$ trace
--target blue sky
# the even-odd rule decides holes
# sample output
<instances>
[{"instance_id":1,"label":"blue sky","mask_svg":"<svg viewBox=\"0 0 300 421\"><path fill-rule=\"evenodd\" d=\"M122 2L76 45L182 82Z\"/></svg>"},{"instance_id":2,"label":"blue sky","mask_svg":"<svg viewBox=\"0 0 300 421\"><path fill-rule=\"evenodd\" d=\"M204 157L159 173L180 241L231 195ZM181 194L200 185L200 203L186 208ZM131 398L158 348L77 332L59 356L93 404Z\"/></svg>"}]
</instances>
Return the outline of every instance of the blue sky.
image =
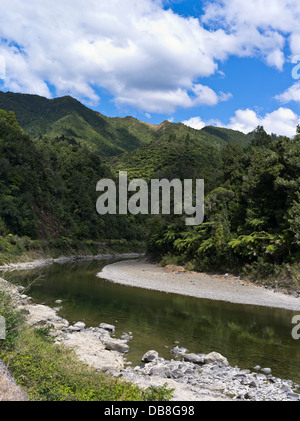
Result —
<instances>
[{"instance_id":1,"label":"blue sky","mask_svg":"<svg viewBox=\"0 0 300 421\"><path fill-rule=\"evenodd\" d=\"M91 108L111 117L131 115L141 120L154 124L167 120L186 124L199 129L209 124L236 129L247 133L260 124L264 126L266 131L289 136L293 136L300 121L300 79L292 77L292 71L300 60L300 3L296 0L209 0L205 1L189 0L42 0L12 0L8 2L0 1L0 90L36 94L51 98L70 94Z\"/></svg>"}]
</instances>

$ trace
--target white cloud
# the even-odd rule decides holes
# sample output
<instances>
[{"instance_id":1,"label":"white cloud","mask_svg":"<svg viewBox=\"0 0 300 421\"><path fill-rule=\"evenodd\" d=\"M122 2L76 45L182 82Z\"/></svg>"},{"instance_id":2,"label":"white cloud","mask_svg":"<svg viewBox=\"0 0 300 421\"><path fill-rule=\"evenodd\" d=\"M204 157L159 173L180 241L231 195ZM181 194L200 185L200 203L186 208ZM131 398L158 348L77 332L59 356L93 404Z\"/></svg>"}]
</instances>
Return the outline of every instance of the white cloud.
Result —
<instances>
[{"instance_id":1,"label":"white cloud","mask_svg":"<svg viewBox=\"0 0 300 421\"><path fill-rule=\"evenodd\" d=\"M3 55L2 57L0 53L0 81L1 79L5 79L6 73L6 62L4 57Z\"/></svg>"},{"instance_id":2,"label":"white cloud","mask_svg":"<svg viewBox=\"0 0 300 421\"><path fill-rule=\"evenodd\" d=\"M260 119L257 115L256 112L250 109L242 110L241 109L236 111L234 116L230 118L230 124L226 127L246 133L248 133L255 129L258 125L262 125L260 123Z\"/></svg>"},{"instance_id":3,"label":"white cloud","mask_svg":"<svg viewBox=\"0 0 300 421\"><path fill-rule=\"evenodd\" d=\"M275 133L279 135L284 135L292 137L296 134L296 130L297 126L300 122L300 116L296 115L291 109L281 107L277 110L273 111L272 113L266 114L262 121L265 129L268 133Z\"/></svg>"},{"instance_id":4,"label":"white cloud","mask_svg":"<svg viewBox=\"0 0 300 421\"><path fill-rule=\"evenodd\" d=\"M227 127L232 129L241 131L247 133L255 129L259 125L263 126L266 132L270 134L274 133L278 135L284 135L289 137L293 137L296 133L296 128L300 121L300 116L297 116L291 109L280 107L280 108L270 113L265 114L265 116L261 117L254 111L249 109L245 110L236 110L234 117L230 118L230 123Z\"/></svg>"},{"instance_id":5,"label":"white cloud","mask_svg":"<svg viewBox=\"0 0 300 421\"><path fill-rule=\"evenodd\" d=\"M284 92L283 93L276 96L275 99L276 99L283 103L287 103L292 101L299 102L300 104L300 81L295 83Z\"/></svg>"},{"instance_id":6,"label":"white cloud","mask_svg":"<svg viewBox=\"0 0 300 421\"><path fill-rule=\"evenodd\" d=\"M213 106L222 101L226 101L231 98L231 94L225 94L221 92L219 95L207 86L199 84L194 84L190 90L181 88L165 90L149 89L145 89L142 87L129 89L116 95L115 101L118 106L127 105L134 106L140 109L155 113L173 113L176 108L189 108L202 105Z\"/></svg>"},{"instance_id":7,"label":"white cloud","mask_svg":"<svg viewBox=\"0 0 300 421\"><path fill-rule=\"evenodd\" d=\"M162 7L164 0L63 0L57 1L41 0L0 0L0 55L6 60L6 77L4 81L4 89L38 94L50 97L49 85L55 87L57 95L69 94L90 104L96 104L100 99L96 89L100 87L113 96L116 105L137 107L146 112L163 112L172 113L175 109L206 105L213 106L232 97L230 93L215 92L204 83L200 83L201 79L223 71L218 70L217 61L227 59L230 55L263 57L267 65L282 69L285 59L283 50L288 39L293 53L299 52L299 38L300 3L296 0L255 0L248 2L241 0L219 0L207 2L204 15L198 18L186 18Z\"/></svg>"},{"instance_id":8,"label":"white cloud","mask_svg":"<svg viewBox=\"0 0 300 421\"><path fill-rule=\"evenodd\" d=\"M195 129L201 129L206 126L211 125L227 128L240 131L246 134L254 130L258 125L263 126L266 132L270 134L273 133L290 137L293 137L296 133L297 124L300 124L300 116L297 116L291 109L281 107L280 108L270 113L265 114L265 116L260 116L253 110L249 109L241 110L237 110L234 115L230 119L228 124L213 120L203 121L201 117L193 117L188 120L182 121L182 123Z\"/></svg>"},{"instance_id":9,"label":"white cloud","mask_svg":"<svg viewBox=\"0 0 300 421\"><path fill-rule=\"evenodd\" d=\"M188 120L182 121L183 124L192 128L200 130L207 125L199 116L197 117L192 117Z\"/></svg>"},{"instance_id":10,"label":"white cloud","mask_svg":"<svg viewBox=\"0 0 300 421\"><path fill-rule=\"evenodd\" d=\"M203 29L197 19L187 19L163 9L160 1L144 0L78 0L74 1L62 0L58 2L33 0L12 0L8 2L0 1L1 12L0 19L0 42L1 54L6 58L7 72L4 88L12 90L50 96L48 84L55 87L57 95L70 94L81 100L85 99L94 104L99 100L95 87L102 87L112 94L117 105L131 105L147 112L171 112L178 107L189 107L195 105L215 105L221 98L208 87L196 83L199 78L210 76L218 70L213 54L205 45L205 39L210 33Z\"/></svg>"},{"instance_id":11,"label":"white cloud","mask_svg":"<svg viewBox=\"0 0 300 421\"><path fill-rule=\"evenodd\" d=\"M58 95L69 94L96 104L99 98L93 87L102 87L112 95L118 105L131 105L147 112L170 112L179 107L192 107L196 105L213 105L230 98L230 94L217 94L210 88L199 83L199 78L206 77L218 72L217 60L225 60L230 54L251 55L258 51L265 57L267 64L281 69L284 61L282 50L285 40L280 31L291 31L292 22L297 22L297 13L293 15L292 10L300 10L297 1L288 0L285 7L277 0L257 0L250 2L236 0L216 1L208 6L203 20L207 22L223 19L224 27L205 29L198 19L179 16L169 10L164 10L161 1L155 0L62 0L55 2L48 0L15 0L1 1L0 29L1 49L7 64L7 75L4 88L50 96L48 84L54 86Z\"/></svg>"},{"instance_id":12,"label":"white cloud","mask_svg":"<svg viewBox=\"0 0 300 421\"><path fill-rule=\"evenodd\" d=\"M274 66L281 71L285 60L283 49L287 41L288 41L292 54L299 54L300 50L299 37L300 4L298 0L253 0L249 1L239 0L217 0L213 2L207 2L205 9L205 13L202 19L206 24L213 25L217 28L223 29L229 34L234 35L230 47L234 47L234 42L237 49L236 55L261 55L269 66Z\"/></svg>"}]
</instances>

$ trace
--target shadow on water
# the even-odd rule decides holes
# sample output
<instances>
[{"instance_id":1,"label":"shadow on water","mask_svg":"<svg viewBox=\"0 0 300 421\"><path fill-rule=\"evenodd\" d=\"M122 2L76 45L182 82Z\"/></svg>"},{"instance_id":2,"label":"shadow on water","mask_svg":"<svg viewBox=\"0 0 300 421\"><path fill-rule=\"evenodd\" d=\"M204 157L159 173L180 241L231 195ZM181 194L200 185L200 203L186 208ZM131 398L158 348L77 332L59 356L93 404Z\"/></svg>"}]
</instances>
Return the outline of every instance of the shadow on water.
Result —
<instances>
[{"instance_id":1,"label":"shadow on water","mask_svg":"<svg viewBox=\"0 0 300 421\"><path fill-rule=\"evenodd\" d=\"M95 276L109 262L90 261L73 263L57 264L28 271L5 272L4 278L24 286L29 286L27 294L33 297L35 301L57 308L56 300L62 300L62 307L59 314L70 322L84 321L88 327L97 326L102 322L110 323L116 325L116 337L121 336L123 332L132 332L133 338L129 343L130 349L126 359L135 365L140 363L142 355L150 349L156 349L163 358L171 359L170 349L174 347L176 341L191 352L198 353L219 352L228 358L230 364L251 370L256 365L271 368L273 375L300 383L300 342L291 337L293 311L246 305L235 304L164 293L115 284Z\"/></svg>"}]
</instances>

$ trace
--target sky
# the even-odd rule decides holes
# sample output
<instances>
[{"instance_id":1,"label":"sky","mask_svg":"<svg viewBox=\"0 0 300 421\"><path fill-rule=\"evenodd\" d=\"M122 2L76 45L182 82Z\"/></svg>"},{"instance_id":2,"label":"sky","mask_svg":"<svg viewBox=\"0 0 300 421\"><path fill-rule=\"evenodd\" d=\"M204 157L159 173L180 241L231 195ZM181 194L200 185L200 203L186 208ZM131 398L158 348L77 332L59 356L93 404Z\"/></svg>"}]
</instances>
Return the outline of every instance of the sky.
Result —
<instances>
[{"instance_id":1,"label":"sky","mask_svg":"<svg viewBox=\"0 0 300 421\"><path fill-rule=\"evenodd\" d=\"M247 133L262 125L267 132L293 137L300 119L300 4L298 0L94 0L0 0L0 90L41 95L49 98L70 95L92 109L111 117L129 115L152 124L158 124L165 120L180 122L197 129L210 125L234 129Z\"/></svg>"}]
</instances>

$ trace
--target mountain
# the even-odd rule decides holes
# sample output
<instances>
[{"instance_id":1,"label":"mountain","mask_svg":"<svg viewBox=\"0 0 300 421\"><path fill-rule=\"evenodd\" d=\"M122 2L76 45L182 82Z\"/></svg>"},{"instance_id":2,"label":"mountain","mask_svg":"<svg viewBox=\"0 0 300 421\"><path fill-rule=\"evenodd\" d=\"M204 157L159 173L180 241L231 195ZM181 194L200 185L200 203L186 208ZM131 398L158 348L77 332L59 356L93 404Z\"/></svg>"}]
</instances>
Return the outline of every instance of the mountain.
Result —
<instances>
[{"instance_id":1,"label":"mountain","mask_svg":"<svg viewBox=\"0 0 300 421\"><path fill-rule=\"evenodd\" d=\"M103 156L111 156L119 154L125 151L133 150L142 145L142 141L118 125L110 124L110 119L86 107L78 101L69 96L62 97L53 99L49 99L35 95L8 93L0 92L0 109L7 111L14 111L18 122L24 131L28 133L31 137L38 138L45 136L52 138L63 139L67 139L88 145L91 149L98 150Z\"/></svg>"},{"instance_id":2,"label":"mountain","mask_svg":"<svg viewBox=\"0 0 300 421\"><path fill-rule=\"evenodd\" d=\"M117 117L113 118L105 116L88 108L72 97L68 96L53 99L49 99L36 95L23 94L0 91L0 109L7 111L12 111L16 114L17 120L24 131L34 138L40 138L46 136L52 139L66 140L72 143L79 143L87 145L91 149L106 157L119 155L125 152L133 151L154 141L164 141L175 136L182 139L186 137L196 140L205 141L210 144L217 144L224 146L230 142L236 143L245 146L249 144L250 140L249 136L237 131L212 127L207 127L201 130L197 130L180 123L173 123L165 121L157 125L149 124L130 117L121 118Z\"/></svg>"},{"instance_id":3,"label":"mountain","mask_svg":"<svg viewBox=\"0 0 300 421\"><path fill-rule=\"evenodd\" d=\"M136 227L130 225L126 215L99 215L96 211L96 202L99 195L96 191L97 182L103 178L112 178L111 170L103 163L103 158L83 145L49 139L33 139L20 128L13 113L0 112L0 262L3 257L2 253L9 252L12 245L16 245L12 236L25 237L29 239L41 239L45 240L60 239L63 244L69 237L79 240L89 239L96 240L121 238L131 239L135 237ZM2 242L1 236L7 236L7 241ZM24 239L23 246L27 247L28 240Z\"/></svg>"}]
</instances>

